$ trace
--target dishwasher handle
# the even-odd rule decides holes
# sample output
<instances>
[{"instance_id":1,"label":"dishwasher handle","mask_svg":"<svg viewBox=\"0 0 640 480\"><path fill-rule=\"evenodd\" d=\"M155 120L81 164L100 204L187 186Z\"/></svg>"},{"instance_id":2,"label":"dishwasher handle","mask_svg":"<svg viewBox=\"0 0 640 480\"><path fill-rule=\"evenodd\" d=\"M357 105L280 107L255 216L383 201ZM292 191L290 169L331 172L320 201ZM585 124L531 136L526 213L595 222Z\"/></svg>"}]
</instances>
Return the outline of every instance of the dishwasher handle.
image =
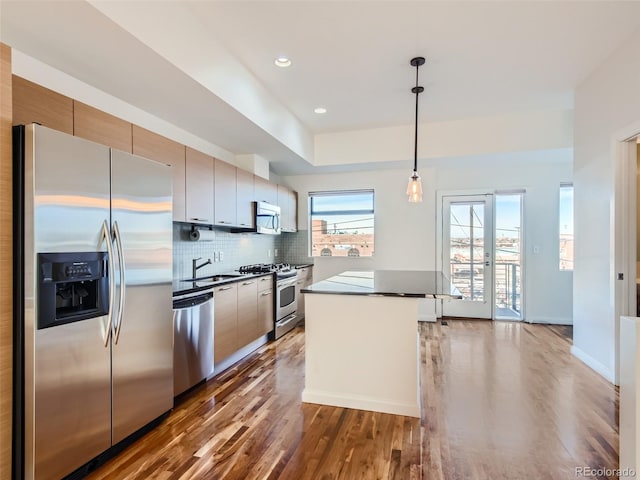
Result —
<instances>
[{"instance_id":1,"label":"dishwasher handle","mask_svg":"<svg viewBox=\"0 0 640 480\"><path fill-rule=\"evenodd\" d=\"M185 298L173 299L173 310L180 310L190 308L196 306L201 305L213 299L214 295L213 292L209 292L194 296L190 296Z\"/></svg>"}]
</instances>

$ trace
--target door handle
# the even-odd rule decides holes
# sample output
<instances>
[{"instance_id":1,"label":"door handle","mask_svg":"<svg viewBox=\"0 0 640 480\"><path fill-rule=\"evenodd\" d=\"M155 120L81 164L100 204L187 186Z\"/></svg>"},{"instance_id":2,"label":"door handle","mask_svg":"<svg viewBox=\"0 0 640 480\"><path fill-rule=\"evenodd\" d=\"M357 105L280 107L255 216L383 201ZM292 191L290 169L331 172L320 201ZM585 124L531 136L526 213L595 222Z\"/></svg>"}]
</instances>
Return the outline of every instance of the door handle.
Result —
<instances>
[{"instance_id":1,"label":"door handle","mask_svg":"<svg viewBox=\"0 0 640 480\"><path fill-rule=\"evenodd\" d=\"M113 269L114 261L111 233L107 221L104 219L102 227L100 243L104 240L106 241L108 260L109 290L108 319L106 329L104 333L105 341L105 347L108 346L110 336L113 323L113 312L115 296L114 297L115 286L114 267Z\"/></svg>"},{"instance_id":2,"label":"door handle","mask_svg":"<svg viewBox=\"0 0 640 480\"><path fill-rule=\"evenodd\" d=\"M485 266L490 266L491 265L490 261L485 261Z\"/></svg>"},{"instance_id":3,"label":"door handle","mask_svg":"<svg viewBox=\"0 0 640 480\"><path fill-rule=\"evenodd\" d=\"M126 301L126 288L125 284L126 280L125 270L126 270L121 238L117 221L114 221L114 234L118 251L120 271L120 292L118 316L117 324L115 334L115 343L118 343L120 333L122 325L123 313Z\"/></svg>"}]
</instances>

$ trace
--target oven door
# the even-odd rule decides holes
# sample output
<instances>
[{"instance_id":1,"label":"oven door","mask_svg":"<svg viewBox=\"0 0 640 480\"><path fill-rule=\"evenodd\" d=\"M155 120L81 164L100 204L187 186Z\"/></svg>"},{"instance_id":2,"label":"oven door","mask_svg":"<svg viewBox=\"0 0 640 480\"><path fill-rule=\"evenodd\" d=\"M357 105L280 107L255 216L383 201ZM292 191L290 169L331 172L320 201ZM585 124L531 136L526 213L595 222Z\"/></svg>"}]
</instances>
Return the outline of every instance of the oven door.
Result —
<instances>
[{"instance_id":1,"label":"oven door","mask_svg":"<svg viewBox=\"0 0 640 480\"><path fill-rule=\"evenodd\" d=\"M277 282L276 315L276 320L280 320L288 315L296 312L297 306L296 277L284 280L280 280Z\"/></svg>"}]
</instances>

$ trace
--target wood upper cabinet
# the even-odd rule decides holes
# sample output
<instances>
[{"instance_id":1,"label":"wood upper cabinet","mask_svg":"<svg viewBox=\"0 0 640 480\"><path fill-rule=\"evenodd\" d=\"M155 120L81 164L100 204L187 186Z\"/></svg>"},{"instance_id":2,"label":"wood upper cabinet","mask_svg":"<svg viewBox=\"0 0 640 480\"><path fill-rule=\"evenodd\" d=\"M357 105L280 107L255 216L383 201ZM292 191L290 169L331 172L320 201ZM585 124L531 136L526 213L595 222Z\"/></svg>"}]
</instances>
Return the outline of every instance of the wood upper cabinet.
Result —
<instances>
[{"instance_id":1,"label":"wood upper cabinet","mask_svg":"<svg viewBox=\"0 0 640 480\"><path fill-rule=\"evenodd\" d=\"M237 177L237 191L236 195L237 221L238 226L243 227L254 227L255 222L253 208L254 194L254 176L251 172L238 168L236 173Z\"/></svg>"},{"instance_id":2,"label":"wood upper cabinet","mask_svg":"<svg viewBox=\"0 0 640 480\"><path fill-rule=\"evenodd\" d=\"M237 225L236 204L236 187L237 183L236 174L236 167L219 159L215 159L214 207L215 211L214 216L214 222L216 225L233 226Z\"/></svg>"},{"instance_id":3,"label":"wood upper cabinet","mask_svg":"<svg viewBox=\"0 0 640 480\"><path fill-rule=\"evenodd\" d=\"M258 289L257 291L258 282L258 278L252 278L239 282L238 289L238 348L241 348L255 340L260 336L258 325Z\"/></svg>"},{"instance_id":4,"label":"wood upper cabinet","mask_svg":"<svg viewBox=\"0 0 640 480\"><path fill-rule=\"evenodd\" d=\"M237 282L220 286L214 289L214 364L216 364L233 354L238 348L238 286Z\"/></svg>"},{"instance_id":5,"label":"wood upper cabinet","mask_svg":"<svg viewBox=\"0 0 640 480\"><path fill-rule=\"evenodd\" d=\"M274 205L278 205L278 198L277 185L272 183L265 179L260 176L254 175L255 187L255 201L266 202Z\"/></svg>"},{"instance_id":6,"label":"wood upper cabinet","mask_svg":"<svg viewBox=\"0 0 640 480\"><path fill-rule=\"evenodd\" d=\"M132 145L133 154L158 161L172 166L173 182L173 220L182 222L186 221L186 194L185 190L186 184L186 158L185 146L133 124L132 129Z\"/></svg>"},{"instance_id":7,"label":"wood upper cabinet","mask_svg":"<svg viewBox=\"0 0 640 480\"><path fill-rule=\"evenodd\" d=\"M277 185L277 205L281 208L280 225L282 231L288 231L289 209L289 189L282 185Z\"/></svg>"},{"instance_id":8,"label":"wood upper cabinet","mask_svg":"<svg viewBox=\"0 0 640 480\"><path fill-rule=\"evenodd\" d=\"M49 128L73 135L73 100L65 96L41 86L17 76L13 75L12 79L13 125L37 123Z\"/></svg>"},{"instance_id":9,"label":"wood upper cabinet","mask_svg":"<svg viewBox=\"0 0 640 480\"><path fill-rule=\"evenodd\" d=\"M285 232L297 232L297 193L286 187L281 185L277 185L278 203L281 209L281 229Z\"/></svg>"},{"instance_id":10,"label":"wood upper cabinet","mask_svg":"<svg viewBox=\"0 0 640 480\"><path fill-rule=\"evenodd\" d=\"M73 100L73 127L74 135L98 143L129 153L133 153L132 148L132 124L121 119L101 111L83 103Z\"/></svg>"},{"instance_id":11,"label":"wood upper cabinet","mask_svg":"<svg viewBox=\"0 0 640 480\"><path fill-rule=\"evenodd\" d=\"M214 220L214 158L191 148L187 147L186 150L186 221L193 223L213 224Z\"/></svg>"}]
</instances>

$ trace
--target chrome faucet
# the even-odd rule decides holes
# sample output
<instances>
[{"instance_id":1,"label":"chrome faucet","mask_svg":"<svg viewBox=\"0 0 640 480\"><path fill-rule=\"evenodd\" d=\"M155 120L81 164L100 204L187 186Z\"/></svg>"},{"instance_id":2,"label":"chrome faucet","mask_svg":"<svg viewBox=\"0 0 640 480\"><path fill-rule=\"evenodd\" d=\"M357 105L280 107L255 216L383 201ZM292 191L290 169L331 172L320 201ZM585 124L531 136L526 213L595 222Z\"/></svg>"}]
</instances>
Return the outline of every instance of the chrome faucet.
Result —
<instances>
[{"instance_id":1,"label":"chrome faucet","mask_svg":"<svg viewBox=\"0 0 640 480\"><path fill-rule=\"evenodd\" d=\"M192 278L195 279L196 277L197 270L209 264L211 264L211 259L206 259L208 260L200 265L197 265L198 260L202 260L202 256L197 258L192 260Z\"/></svg>"}]
</instances>

